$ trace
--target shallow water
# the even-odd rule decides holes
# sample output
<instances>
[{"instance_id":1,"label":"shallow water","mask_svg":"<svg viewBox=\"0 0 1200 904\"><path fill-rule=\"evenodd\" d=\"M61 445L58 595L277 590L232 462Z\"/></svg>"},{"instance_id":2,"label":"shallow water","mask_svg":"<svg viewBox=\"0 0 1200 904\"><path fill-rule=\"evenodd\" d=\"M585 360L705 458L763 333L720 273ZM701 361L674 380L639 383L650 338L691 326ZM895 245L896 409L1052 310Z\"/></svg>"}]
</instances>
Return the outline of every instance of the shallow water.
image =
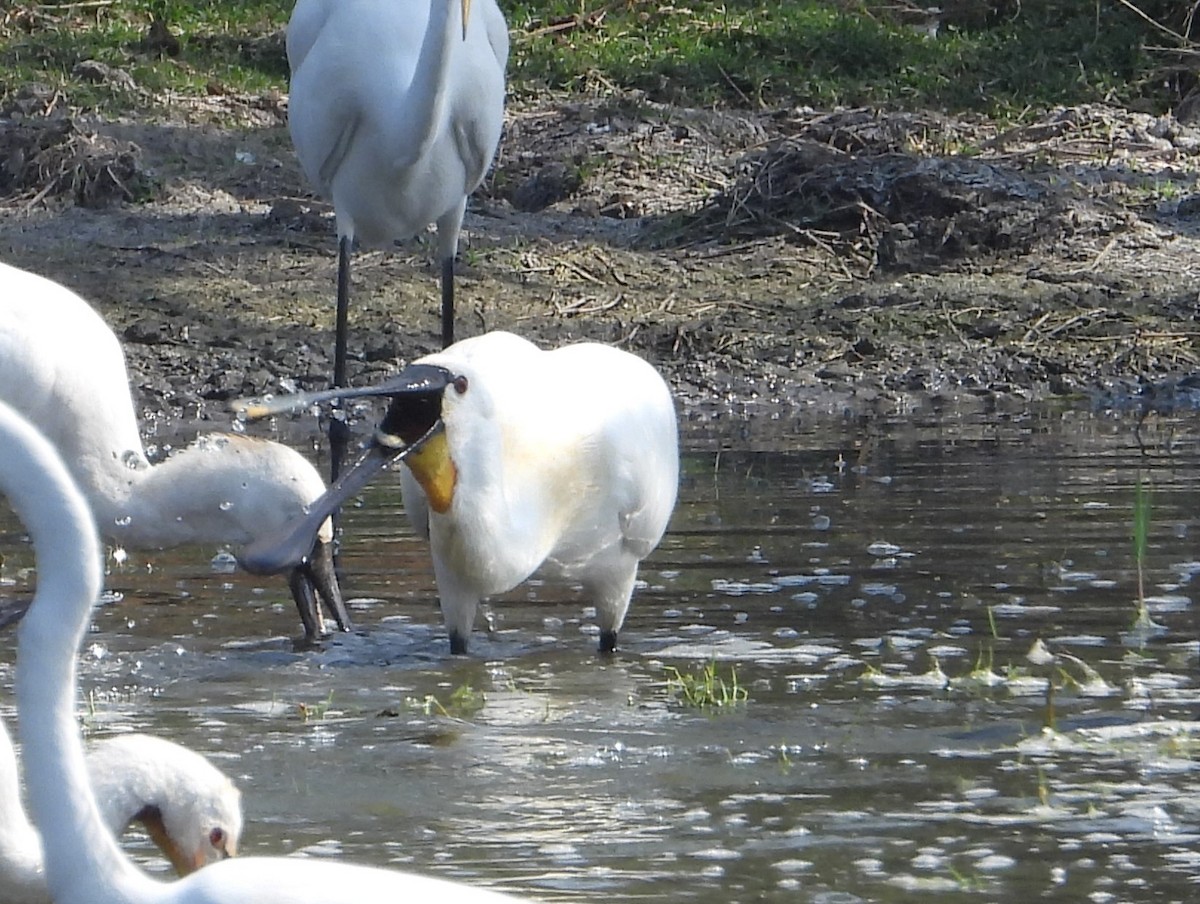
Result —
<instances>
[{"instance_id":1,"label":"shallow water","mask_svg":"<svg viewBox=\"0 0 1200 904\"><path fill-rule=\"evenodd\" d=\"M989 900L1192 901L1200 894L1200 640L1193 576L1200 572L1200 431L1193 419L1151 418L1135 436L1135 420L1068 411L994 420L806 424L796 419L687 421L681 501L664 544L646 563L617 658L599 659L586 603L568 588L531 583L491 606L491 635L478 626L470 658L449 657L424 549L403 523L397 485L383 481L346 517L348 589L359 632L306 653L292 649L299 625L283 584L228 571L212 551L187 550L110 562L113 600L99 611L83 656L84 723L93 734L135 728L159 733L209 754L241 784L248 813L244 852L335 856L435 873L556 900L789 901ZM669 669L691 675L708 665L749 693L747 702L719 710L691 708L667 691ZM1138 481L1150 490L1150 529L1142 576L1148 624L1136 626L1138 575L1131 537ZM9 594L28 587L17 525L0 523ZM12 636L0 639L3 682L11 700ZM1026 658L1039 639L1057 659L1041 665Z\"/></svg>"}]
</instances>

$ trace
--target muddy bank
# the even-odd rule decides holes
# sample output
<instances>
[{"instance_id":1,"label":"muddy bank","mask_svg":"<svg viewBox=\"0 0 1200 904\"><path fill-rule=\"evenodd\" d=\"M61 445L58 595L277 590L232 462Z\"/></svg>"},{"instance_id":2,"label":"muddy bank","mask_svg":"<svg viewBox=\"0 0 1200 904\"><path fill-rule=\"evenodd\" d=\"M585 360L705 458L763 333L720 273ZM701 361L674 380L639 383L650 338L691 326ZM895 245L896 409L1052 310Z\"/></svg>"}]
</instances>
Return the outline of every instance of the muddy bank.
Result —
<instances>
[{"instance_id":1,"label":"muddy bank","mask_svg":"<svg viewBox=\"0 0 1200 904\"><path fill-rule=\"evenodd\" d=\"M1171 120L1102 107L1052 111L1031 125L1006 132L990 122L865 111L712 112L663 107L635 97L557 98L512 104L497 166L471 205L460 263L459 334L506 328L545 343L595 338L631 349L663 368L687 408L737 411L762 407L824 413L897 413L934 406L1015 408L1045 397L1085 397L1100 389L1191 372L1199 361L1196 181L1200 132ZM0 238L4 259L63 281L94 301L125 341L138 399L148 416L226 421L225 402L237 396L324 386L330 369L336 240L330 207L310 196L290 150L283 98L222 96L180 103L167 119L99 123L10 109L0 129L7 150ZM356 382L388 372L437 346L437 282L428 241L412 241L389 251L356 256L351 348Z\"/></svg>"}]
</instances>

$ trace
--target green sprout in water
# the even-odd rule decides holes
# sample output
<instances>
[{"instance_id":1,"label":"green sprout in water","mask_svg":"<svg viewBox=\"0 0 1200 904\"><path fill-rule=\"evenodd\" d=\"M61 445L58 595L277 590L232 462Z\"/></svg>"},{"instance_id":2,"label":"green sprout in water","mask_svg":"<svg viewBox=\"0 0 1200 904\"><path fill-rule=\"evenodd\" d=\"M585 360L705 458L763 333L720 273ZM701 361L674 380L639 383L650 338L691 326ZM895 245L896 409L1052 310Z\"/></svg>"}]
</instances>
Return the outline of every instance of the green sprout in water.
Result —
<instances>
[{"instance_id":1,"label":"green sprout in water","mask_svg":"<svg viewBox=\"0 0 1200 904\"><path fill-rule=\"evenodd\" d=\"M323 720L330 708L333 698L333 691L331 690L324 701L314 704L308 704L302 701L297 704L297 710L300 717L303 722L318 721Z\"/></svg>"},{"instance_id":2,"label":"green sprout in water","mask_svg":"<svg viewBox=\"0 0 1200 904\"><path fill-rule=\"evenodd\" d=\"M730 666L728 678L719 674L717 663L714 659L695 672L684 673L672 666L664 667L667 674L667 693L674 699L680 700L684 705L700 709L733 707L748 700L748 690L739 684L735 666Z\"/></svg>"},{"instance_id":3,"label":"green sprout in water","mask_svg":"<svg viewBox=\"0 0 1200 904\"><path fill-rule=\"evenodd\" d=\"M1137 574L1137 598L1140 621L1145 612L1144 591L1144 564L1146 555L1150 517L1150 491L1145 486L1139 473L1135 491L1132 533L1132 537Z\"/></svg>"},{"instance_id":4,"label":"green sprout in water","mask_svg":"<svg viewBox=\"0 0 1200 904\"><path fill-rule=\"evenodd\" d=\"M465 683L453 689L445 705L434 694L428 694L423 698L408 698L407 703L428 716L436 714L450 718L465 719L479 712L486 705L486 695Z\"/></svg>"},{"instance_id":5,"label":"green sprout in water","mask_svg":"<svg viewBox=\"0 0 1200 904\"><path fill-rule=\"evenodd\" d=\"M1131 531L1137 575L1137 585L1136 614L1132 628L1133 634L1143 637L1161 632L1163 628L1152 620L1145 598L1144 586L1145 582L1144 574L1151 514L1151 491L1139 473L1135 489L1132 530Z\"/></svg>"}]
</instances>

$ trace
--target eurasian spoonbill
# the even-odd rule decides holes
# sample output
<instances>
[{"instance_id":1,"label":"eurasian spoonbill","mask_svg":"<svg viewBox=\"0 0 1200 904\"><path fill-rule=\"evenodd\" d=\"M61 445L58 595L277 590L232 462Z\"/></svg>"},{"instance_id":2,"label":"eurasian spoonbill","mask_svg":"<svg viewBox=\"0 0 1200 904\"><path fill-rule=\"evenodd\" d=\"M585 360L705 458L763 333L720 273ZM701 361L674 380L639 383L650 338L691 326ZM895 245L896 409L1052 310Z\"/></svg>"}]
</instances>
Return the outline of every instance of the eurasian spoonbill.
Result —
<instances>
[{"instance_id":1,"label":"eurasian spoonbill","mask_svg":"<svg viewBox=\"0 0 1200 904\"><path fill-rule=\"evenodd\" d=\"M167 741L142 734L126 734L92 743L87 756L87 768L103 821L114 834L122 833L135 822L140 822L179 875L185 875L209 863L235 854L243 825L239 792L230 780L198 753ZM18 761L9 734L0 719L0 899L7 904L50 904L44 876L41 839L21 805Z\"/></svg>"},{"instance_id":2,"label":"eurasian spoonbill","mask_svg":"<svg viewBox=\"0 0 1200 904\"><path fill-rule=\"evenodd\" d=\"M660 542L675 504L679 466L677 420L670 391L659 373L642 358L606 345L581 342L546 351L511 333L494 332L464 340L418 361L380 386L309 393L243 408L252 417L331 398L385 395L393 398L367 455L277 541L266 536L243 552L247 570L266 573L290 567L310 544L311 529L364 485L372 474L398 456L403 456L402 489L406 510L417 531L429 538L441 608L453 654L465 653L478 604L486 597L512 589L537 571L581 585L598 610L600 652L613 652L629 605L639 564Z\"/></svg>"},{"instance_id":3,"label":"eurasian spoonbill","mask_svg":"<svg viewBox=\"0 0 1200 904\"><path fill-rule=\"evenodd\" d=\"M162 549L188 544L244 544L283 525L323 493L325 486L315 467L296 451L282 444L235 434L209 434L154 465L146 457L130 392L124 353L115 334L86 300L49 279L0 263L0 399L22 412L56 446L88 498L102 534L118 546L141 549ZM292 570L288 582L310 640L324 631L318 597L344 631L351 627L332 562L332 527L323 523L304 565Z\"/></svg>"}]
</instances>

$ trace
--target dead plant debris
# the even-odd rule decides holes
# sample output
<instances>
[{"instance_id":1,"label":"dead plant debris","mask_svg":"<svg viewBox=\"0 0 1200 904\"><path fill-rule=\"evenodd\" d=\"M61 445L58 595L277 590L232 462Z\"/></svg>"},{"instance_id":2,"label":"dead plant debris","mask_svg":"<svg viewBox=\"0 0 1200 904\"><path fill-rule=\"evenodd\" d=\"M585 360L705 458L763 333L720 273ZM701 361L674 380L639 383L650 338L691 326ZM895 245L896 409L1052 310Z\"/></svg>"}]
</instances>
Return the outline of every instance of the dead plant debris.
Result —
<instances>
[{"instance_id":1,"label":"dead plant debris","mask_svg":"<svg viewBox=\"0 0 1200 904\"><path fill-rule=\"evenodd\" d=\"M142 166L140 149L135 144L84 129L70 116L58 116L44 119L0 119L0 198L6 204L30 207L48 199L63 199L87 208L102 208L116 203L148 199L154 184Z\"/></svg>"}]
</instances>

